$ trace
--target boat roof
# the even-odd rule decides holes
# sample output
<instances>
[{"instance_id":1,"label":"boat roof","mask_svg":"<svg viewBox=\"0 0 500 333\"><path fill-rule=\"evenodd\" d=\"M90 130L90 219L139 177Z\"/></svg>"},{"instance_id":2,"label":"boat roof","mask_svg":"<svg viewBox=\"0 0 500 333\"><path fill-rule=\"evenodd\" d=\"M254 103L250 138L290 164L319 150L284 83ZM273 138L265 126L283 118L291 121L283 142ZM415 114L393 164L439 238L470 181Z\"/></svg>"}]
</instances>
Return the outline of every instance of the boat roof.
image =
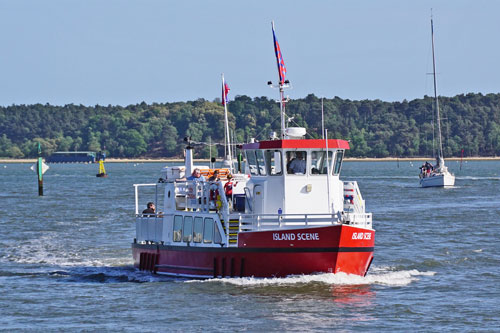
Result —
<instances>
[{"instance_id":1,"label":"boat roof","mask_svg":"<svg viewBox=\"0 0 500 333\"><path fill-rule=\"evenodd\" d=\"M241 149L264 149L285 148L289 149L300 148L326 148L326 144L324 139L291 139L289 140L275 140L263 141L252 143L243 144ZM350 149L348 141L339 139L328 139L328 149Z\"/></svg>"}]
</instances>

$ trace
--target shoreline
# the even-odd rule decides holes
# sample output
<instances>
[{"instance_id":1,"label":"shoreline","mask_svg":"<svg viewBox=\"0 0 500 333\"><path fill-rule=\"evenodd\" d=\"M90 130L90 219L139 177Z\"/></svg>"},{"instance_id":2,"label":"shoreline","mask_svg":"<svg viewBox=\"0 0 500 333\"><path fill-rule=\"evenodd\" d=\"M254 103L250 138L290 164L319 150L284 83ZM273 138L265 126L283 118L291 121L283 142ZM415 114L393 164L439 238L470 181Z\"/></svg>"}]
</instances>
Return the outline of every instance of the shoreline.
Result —
<instances>
[{"instance_id":1,"label":"shoreline","mask_svg":"<svg viewBox=\"0 0 500 333\"><path fill-rule=\"evenodd\" d=\"M144 158L126 158L122 159L116 158L106 158L105 163L184 163L184 159L168 158L160 158L156 159ZM386 162L409 161L434 161L434 158L418 157L405 157L403 158L388 157L384 158L344 158L344 162ZM446 158L447 161L458 161L462 160L467 161L499 161L500 157L496 156L492 156L490 157L466 157L462 158L458 157L454 157ZM37 159L12 159L0 158L0 163L10 164L11 163L36 163ZM194 163L209 163L210 159L195 159Z\"/></svg>"}]
</instances>

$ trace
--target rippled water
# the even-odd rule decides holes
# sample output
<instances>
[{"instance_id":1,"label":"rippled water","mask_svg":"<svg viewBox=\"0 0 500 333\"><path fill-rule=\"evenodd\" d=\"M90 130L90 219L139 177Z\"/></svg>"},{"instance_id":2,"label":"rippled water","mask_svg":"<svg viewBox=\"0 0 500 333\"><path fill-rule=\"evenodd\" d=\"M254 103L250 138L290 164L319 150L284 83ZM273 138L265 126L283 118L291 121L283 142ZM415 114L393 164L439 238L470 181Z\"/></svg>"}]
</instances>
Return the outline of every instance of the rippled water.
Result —
<instances>
[{"instance_id":1,"label":"rippled water","mask_svg":"<svg viewBox=\"0 0 500 333\"><path fill-rule=\"evenodd\" d=\"M0 330L43 331L193 331L329 331L333 329L347 331L494 331L500 329L500 235L500 161L464 162L461 171L459 162L447 162L457 177L455 187L444 189L434 188L420 189L416 175L420 162L400 162L345 162L342 173L345 180L358 180L368 211L373 212L376 231L375 259L367 277L327 274L271 279L236 278L201 281L165 278L136 271L132 266L130 245L135 233L133 221L134 208L133 183L151 183L157 181L162 164L109 163L106 167L110 177L105 179L96 178L97 165L51 165L45 176L45 197L38 197L36 177L27 164L0 164Z\"/></svg>"}]
</instances>

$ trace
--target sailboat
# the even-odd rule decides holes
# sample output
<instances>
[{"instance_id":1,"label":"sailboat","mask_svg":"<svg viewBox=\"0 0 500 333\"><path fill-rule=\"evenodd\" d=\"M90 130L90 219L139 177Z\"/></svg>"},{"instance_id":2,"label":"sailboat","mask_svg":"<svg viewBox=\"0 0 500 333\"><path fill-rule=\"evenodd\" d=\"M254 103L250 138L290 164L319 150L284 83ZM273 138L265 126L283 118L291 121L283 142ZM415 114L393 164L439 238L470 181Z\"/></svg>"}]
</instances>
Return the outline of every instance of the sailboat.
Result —
<instances>
[{"instance_id":1,"label":"sailboat","mask_svg":"<svg viewBox=\"0 0 500 333\"><path fill-rule=\"evenodd\" d=\"M420 187L435 187L454 186L455 180L455 176L451 173L450 173L445 165L443 150L441 130L440 117L439 102L437 92L436 71L436 67L434 47L434 43L433 20L431 15L431 29L432 47L433 69L434 95L435 99L436 119L438 131L438 153L436 157L436 165L432 167L421 167L420 180Z\"/></svg>"}]
</instances>

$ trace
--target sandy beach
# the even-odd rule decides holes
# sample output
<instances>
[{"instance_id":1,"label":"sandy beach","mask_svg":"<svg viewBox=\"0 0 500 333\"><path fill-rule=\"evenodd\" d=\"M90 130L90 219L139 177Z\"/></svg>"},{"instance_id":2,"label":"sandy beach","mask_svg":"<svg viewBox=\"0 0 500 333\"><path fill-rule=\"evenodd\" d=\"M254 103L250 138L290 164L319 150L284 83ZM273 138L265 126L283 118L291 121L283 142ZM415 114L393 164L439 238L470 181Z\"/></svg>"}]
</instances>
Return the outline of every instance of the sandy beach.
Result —
<instances>
[{"instance_id":1,"label":"sandy beach","mask_svg":"<svg viewBox=\"0 0 500 333\"><path fill-rule=\"evenodd\" d=\"M107 163L184 163L184 159L166 158L132 158L130 159L108 158L104 161ZM408 157L402 158L388 157L386 158L345 158L344 161L351 162L380 162L403 161L432 161L435 159L428 157ZM500 160L500 157L496 156L492 156L490 157L464 157L463 159L459 157L447 157L446 161L460 161L461 159L465 161L479 161ZM0 158L0 163L35 163L37 159L16 159ZM195 159L194 163L210 163L209 159Z\"/></svg>"}]
</instances>

